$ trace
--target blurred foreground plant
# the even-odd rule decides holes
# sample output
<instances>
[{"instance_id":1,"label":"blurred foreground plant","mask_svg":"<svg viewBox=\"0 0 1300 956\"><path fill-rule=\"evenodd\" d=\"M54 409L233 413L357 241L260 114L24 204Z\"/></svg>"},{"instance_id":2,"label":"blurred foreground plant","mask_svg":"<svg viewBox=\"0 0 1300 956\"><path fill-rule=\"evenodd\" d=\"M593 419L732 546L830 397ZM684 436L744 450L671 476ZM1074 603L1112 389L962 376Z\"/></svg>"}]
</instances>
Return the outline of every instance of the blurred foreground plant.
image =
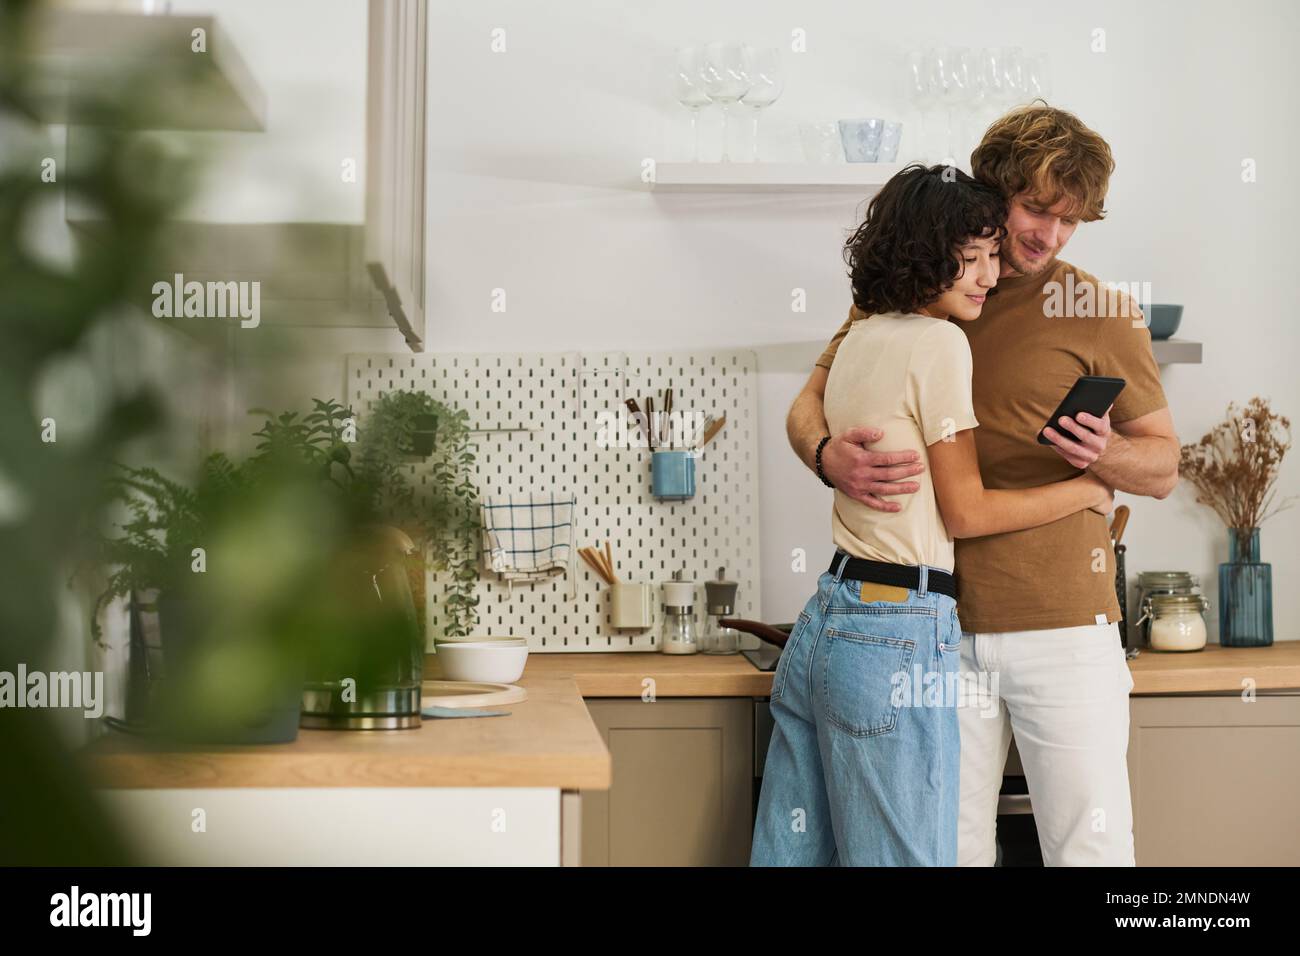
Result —
<instances>
[{"instance_id":1,"label":"blurred foreground plant","mask_svg":"<svg viewBox=\"0 0 1300 956\"><path fill-rule=\"evenodd\" d=\"M210 454L202 463L192 489L149 467L121 467L108 483L110 493L127 511L114 534L100 536L95 561L108 570L108 583L92 608L92 634L102 643L101 612L115 599L154 591L183 590L192 576L193 550L213 542L221 527L241 511L254 510L258 498L295 488L326 513L314 519L313 526L341 528L342 546L351 546L366 528L389 524L413 538L421 559L408 562L411 588L422 610L425 568L451 573L444 600L449 620L446 634L467 635L475 623L477 560L481 527L475 487L468 478L475 456L469 451L467 417L418 392L392 392L383 397L360 424L351 410L333 401L314 399L312 412L250 410L265 417L254 455L238 464L223 453ZM408 474L417 433L429 420L435 421L437 438L428 467L433 480L418 496ZM330 547L332 539L319 538L300 546ZM257 565L259 556L250 553L238 560Z\"/></svg>"},{"instance_id":2,"label":"blurred foreground plant","mask_svg":"<svg viewBox=\"0 0 1300 956\"><path fill-rule=\"evenodd\" d=\"M98 523L103 502L99 491L111 465L129 441L158 427L163 407L154 393L112 381L105 386L93 427L78 439L61 432L39 404L40 385L52 371L81 356L93 332L140 299L154 277L152 253L161 225L176 212L192 181L192 168L181 158L131 138L129 132L156 95L190 71L183 58L127 75L94 91L94 112L102 124L84 128L84 155L76 170L61 168L56 183L43 178L50 157L59 156L41 114L42 77L32 68L32 24L40 5L24 0L0 0L0 326L5 340L0 350L0 670L14 672L19 663L39 668L51 660L59 626L57 600L84 528ZM0 761L7 783L0 791L0 863L57 865L123 863L129 852L99 804L47 709L0 710ZM79 244L69 262L50 261L34 238L62 198L75 199L96 211L111 242Z\"/></svg>"}]
</instances>

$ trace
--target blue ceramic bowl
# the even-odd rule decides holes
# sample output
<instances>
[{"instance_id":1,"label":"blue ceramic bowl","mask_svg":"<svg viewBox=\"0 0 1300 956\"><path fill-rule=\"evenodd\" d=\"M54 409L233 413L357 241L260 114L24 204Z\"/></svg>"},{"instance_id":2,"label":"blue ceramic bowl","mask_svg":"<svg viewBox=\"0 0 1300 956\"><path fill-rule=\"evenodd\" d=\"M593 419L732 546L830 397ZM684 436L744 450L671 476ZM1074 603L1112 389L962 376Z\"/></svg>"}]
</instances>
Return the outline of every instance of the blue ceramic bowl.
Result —
<instances>
[{"instance_id":1,"label":"blue ceramic bowl","mask_svg":"<svg viewBox=\"0 0 1300 956\"><path fill-rule=\"evenodd\" d=\"M1166 340L1173 336L1179 327L1183 310L1183 306L1179 304L1153 304L1146 306L1143 310L1149 322L1149 330L1153 340Z\"/></svg>"}]
</instances>

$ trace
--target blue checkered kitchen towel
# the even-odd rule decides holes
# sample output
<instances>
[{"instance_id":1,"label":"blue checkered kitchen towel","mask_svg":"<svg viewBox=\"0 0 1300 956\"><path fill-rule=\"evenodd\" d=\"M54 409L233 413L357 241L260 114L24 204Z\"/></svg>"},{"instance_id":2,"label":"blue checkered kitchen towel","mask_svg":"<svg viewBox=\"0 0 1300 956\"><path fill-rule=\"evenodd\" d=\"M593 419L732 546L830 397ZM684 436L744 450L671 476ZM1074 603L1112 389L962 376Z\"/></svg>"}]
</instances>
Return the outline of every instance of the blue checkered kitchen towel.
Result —
<instances>
[{"instance_id":1,"label":"blue checkered kitchen towel","mask_svg":"<svg viewBox=\"0 0 1300 956\"><path fill-rule=\"evenodd\" d=\"M506 581L540 581L570 570L574 554L573 538L576 498L573 493L535 493L487 496L481 499L484 533L484 558L487 569L496 572Z\"/></svg>"}]
</instances>

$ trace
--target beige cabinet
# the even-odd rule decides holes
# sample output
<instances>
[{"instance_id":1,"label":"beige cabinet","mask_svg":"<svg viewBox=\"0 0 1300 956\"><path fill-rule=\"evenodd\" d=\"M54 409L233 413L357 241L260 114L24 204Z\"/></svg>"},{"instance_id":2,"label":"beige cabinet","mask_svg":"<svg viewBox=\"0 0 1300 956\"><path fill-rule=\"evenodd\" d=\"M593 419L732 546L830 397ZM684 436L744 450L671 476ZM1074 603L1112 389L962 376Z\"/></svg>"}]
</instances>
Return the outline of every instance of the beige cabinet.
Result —
<instances>
[{"instance_id":1,"label":"beige cabinet","mask_svg":"<svg viewBox=\"0 0 1300 956\"><path fill-rule=\"evenodd\" d=\"M676 866L747 865L752 835L753 740L753 701L748 698L663 698L656 700L587 698L586 705L612 756L612 788L607 791L582 792L582 861L584 866Z\"/></svg>"},{"instance_id":2,"label":"beige cabinet","mask_svg":"<svg viewBox=\"0 0 1300 956\"><path fill-rule=\"evenodd\" d=\"M1128 759L1133 800L1136 862L1140 866L1300 866L1300 694L1260 695L1251 703L1239 696L1132 697Z\"/></svg>"}]
</instances>

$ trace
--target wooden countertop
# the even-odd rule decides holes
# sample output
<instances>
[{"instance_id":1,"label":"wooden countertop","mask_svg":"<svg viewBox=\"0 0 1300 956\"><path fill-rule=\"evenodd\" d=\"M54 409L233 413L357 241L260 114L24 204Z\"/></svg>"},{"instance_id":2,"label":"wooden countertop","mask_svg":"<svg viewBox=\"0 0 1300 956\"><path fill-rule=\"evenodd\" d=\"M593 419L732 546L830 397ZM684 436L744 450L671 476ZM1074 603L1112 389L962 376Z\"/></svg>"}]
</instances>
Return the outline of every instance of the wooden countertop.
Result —
<instances>
[{"instance_id":1,"label":"wooden countertop","mask_svg":"<svg viewBox=\"0 0 1300 956\"><path fill-rule=\"evenodd\" d=\"M284 744L217 748L205 747L187 751L159 750L144 738L112 732L94 741L85 751L96 784L105 787L148 788L264 787L540 787L567 789L608 789L611 781L611 758L571 676L535 672L531 666L519 683L528 690L528 700L502 706L509 716L425 720L420 729L393 731L301 731L296 741Z\"/></svg>"},{"instance_id":2,"label":"wooden countertop","mask_svg":"<svg viewBox=\"0 0 1300 956\"><path fill-rule=\"evenodd\" d=\"M146 739L113 732L93 742L84 753L100 786L138 788L269 787L552 787L564 790L610 788L611 757L583 702L583 697L639 697L651 691L655 697L767 697L773 674L756 670L744 656L680 656L632 651L628 653L541 653L531 655L521 683L529 692L528 701L502 706L510 715L482 719L428 719L419 730L370 732L304 730L292 744L202 749L182 752L159 750ZM1300 642L1282 642L1266 648L1224 648L1214 644L1199 652L1180 654L1145 651L1129 665L1135 681L1133 695L1184 693L1240 693L1249 679L1256 691L1300 689ZM426 677L439 676L436 657L426 658Z\"/></svg>"},{"instance_id":3,"label":"wooden countertop","mask_svg":"<svg viewBox=\"0 0 1300 956\"><path fill-rule=\"evenodd\" d=\"M709 696L769 696L773 673L759 671L742 655L718 657L707 655L678 656L641 652L606 652L598 653L539 653L530 655L526 673L571 676L583 697L641 697L647 680L653 683L655 697ZM1200 652L1164 653L1145 650L1128 663L1135 682L1133 695L1240 692L1246 679L1253 679L1255 691L1300 689L1300 641L1286 641L1262 648L1225 648L1213 643ZM436 657L426 657L426 672L436 671Z\"/></svg>"},{"instance_id":4,"label":"wooden countertop","mask_svg":"<svg viewBox=\"0 0 1300 956\"><path fill-rule=\"evenodd\" d=\"M655 697L693 697L768 696L773 674L757 670L743 655L669 655L653 652L570 652L529 654L526 675L561 676L574 679L582 697L640 697L652 688ZM433 677L440 675L436 655L427 655L425 665L426 676Z\"/></svg>"},{"instance_id":5,"label":"wooden countertop","mask_svg":"<svg viewBox=\"0 0 1300 956\"><path fill-rule=\"evenodd\" d=\"M1251 680L1255 691L1300 689L1300 641L1287 641L1260 648L1223 647L1212 643L1201 651L1180 653L1143 650L1129 665L1134 681L1133 695L1147 695L1181 693L1242 692Z\"/></svg>"}]
</instances>

